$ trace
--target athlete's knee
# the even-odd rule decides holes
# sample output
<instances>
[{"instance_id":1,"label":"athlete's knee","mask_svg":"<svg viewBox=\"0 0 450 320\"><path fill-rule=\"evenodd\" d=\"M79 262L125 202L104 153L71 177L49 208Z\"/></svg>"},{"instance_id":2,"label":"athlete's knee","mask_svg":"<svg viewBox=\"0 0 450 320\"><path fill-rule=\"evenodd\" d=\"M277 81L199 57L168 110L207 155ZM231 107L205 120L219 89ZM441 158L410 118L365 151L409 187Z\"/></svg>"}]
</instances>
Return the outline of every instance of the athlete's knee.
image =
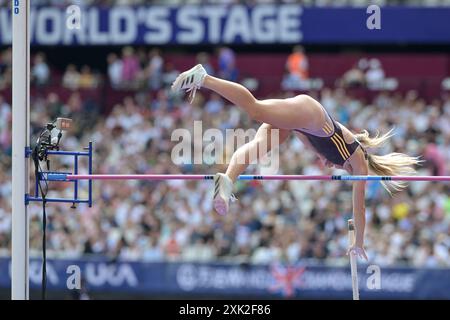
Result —
<instances>
[{"instance_id":1,"label":"athlete's knee","mask_svg":"<svg viewBox=\"0 0 450 320\"><path fill-rule=\"evenodd\" d=\"M256 146L256 147L267 141L267 139L261 136L259 136L257 135L250 143L253 145L251 146Z\"/></svg>"},{"instance_id":2,"label":"athlete's knee","mask_svg":"<svg viewBox=\"0 0 450 320\"><path fill-rule=\"evenodd\" d=\"M261 135L258 135L251 141L252 145L252 150L259 156L261 156L266 154L271 151L272 146L272 142L270 137L265 136ZM270 132L267 133L270 135Z\"/></svg>"}]
</instances>

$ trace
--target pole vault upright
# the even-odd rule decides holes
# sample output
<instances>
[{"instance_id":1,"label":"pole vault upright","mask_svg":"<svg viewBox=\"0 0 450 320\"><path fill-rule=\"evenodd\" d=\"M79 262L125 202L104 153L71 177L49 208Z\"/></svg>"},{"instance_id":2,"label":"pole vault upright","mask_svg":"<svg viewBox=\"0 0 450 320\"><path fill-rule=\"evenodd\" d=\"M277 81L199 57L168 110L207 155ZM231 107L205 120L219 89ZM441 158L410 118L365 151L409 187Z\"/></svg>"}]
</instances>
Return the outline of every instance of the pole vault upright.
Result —
<instances>
[{"instance_id":1,"label":"pole vault upright","mask_svg":"<svg viewBox=\"0 0 450 320\"><path fill-rule=\"evenodd\" d=\"M29 300L29 284L28 271L29 261L28 257L29 249L29 221L25 199L25 195L28 191L28 158L26 158L26 149L29 145L29 119L30 101L29 96L30 58L30 36L29 23L30 11L29 0L12 0L12 19L13 23L12 48L13 53L12 70L12 237L12 243L11 254L12 258L11 269L11 299L16 300Z\"/></svg>"}]
</instances>

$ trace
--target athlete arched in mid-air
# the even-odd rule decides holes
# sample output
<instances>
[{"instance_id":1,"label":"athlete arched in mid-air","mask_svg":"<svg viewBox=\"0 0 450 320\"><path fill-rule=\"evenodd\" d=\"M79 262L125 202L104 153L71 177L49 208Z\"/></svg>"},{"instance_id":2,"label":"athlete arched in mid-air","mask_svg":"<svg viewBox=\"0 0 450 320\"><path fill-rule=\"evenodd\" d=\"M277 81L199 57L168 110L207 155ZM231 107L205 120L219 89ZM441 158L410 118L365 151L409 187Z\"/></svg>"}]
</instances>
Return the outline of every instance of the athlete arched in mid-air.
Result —
<instances>
[{"instance_id":1,"label":"athlete arched in mid-air","mask_svg":"<svg viewBox=\"0 0 450 320\"><path fill-rule=\"evenodd\" d=\"M262 156L257 147L261 145L267 146L267 152L271 151L270 134L270 129L279 129L280 145L293 132L324 161L327 166L341 168L353 175L367 175L371 172L377 175L390 176L415 173L414 166L420 162L418 158L399 153L392 153L381 156L369 154L366 149L378 147L392 136L392 130L381 136L370 137L367 131L355 134L338 122L333 119L319 102L307 95L299 95L285 99L278 99L258 100L243 86L239 84L208 75L202 65L197 65L191 69L181 73L171 86L174 91L185 90L189 93L192 102L197 89L204 88L212 90L247 112L251 118L262 123L254 139L236 150L225 173L216 173L215 180L214 209L220 214L225 214L228 210L234 182L250 163L250 155ZM365 193L366 181L354 181L353 186L353 211L356 233L355 243L349 250L363 258L367 259L364 247L365 213ZM402 190L407 185L403 182L395 181L382 181L383 185L389 192ZM246 159L244 163L236 159Z\"/></svg>"}]
</instances>

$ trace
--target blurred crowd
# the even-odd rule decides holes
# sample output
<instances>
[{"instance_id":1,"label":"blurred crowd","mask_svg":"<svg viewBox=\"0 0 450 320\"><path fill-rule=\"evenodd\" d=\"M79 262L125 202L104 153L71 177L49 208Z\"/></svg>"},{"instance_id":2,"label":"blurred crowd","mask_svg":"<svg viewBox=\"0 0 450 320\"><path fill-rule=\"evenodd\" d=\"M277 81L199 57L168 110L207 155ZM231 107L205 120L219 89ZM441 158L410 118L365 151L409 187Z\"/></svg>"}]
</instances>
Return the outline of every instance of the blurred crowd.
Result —
<instances>
[{"instance_id":1,"label":"blurred crowd","mask_svg":"<svg viewBox=\"0 0 450 320\"><path fill-rule=\"evenodd\" d=\"M48 252L53 257L75 258L90 254L105 255L119 259L153 261L229 261L255 263L294 262L310 259L332 264L345 264L347 244L346 220L352 216L351 184L347 183L291 182L238 182L235 192L238 201L232 203L230 213L224 217L217 215L212 208L212 182L182 181L144 182L135 181L109 182L94 182L94 205L91 209L83 205L73 211L68 204L48 204ZM59 97L57 92L32 97L32 124L34 140L42 125L58 116L74 118L74 128L63 137L62 148L68 150L81 150L91 140L95 142L94 173L159 173L164 174L187 173L213 173L224 170L225 166L208 163L207 158L202 165L175 165L170 155L180 140L171 141L174 129L184 128L193 133L194 121L201 120L203 129L257 128L258 124L251 120L241 110L214 94L200 90L191 106L182 95L170 93L169 85L178 72L172 68L170 73L159 50L137 53L130 48L124 48L121 54L108 55L108 78L112 86L136 90L106 114L101 113L102 107L98 102L85 98L75 90L66 98ZM407 190L392 197L376 182L368 183L366 247L371 263L382 265L406 264L421 267L450 267L450 191L447 183L413 182ZM377 152L385 153L393 151L422 156L426 162L418 170L421 175L450 175L450 95L426 103L414 90L403 95L395 92L380 92L368 103L350 96L344 86L311 92L336 119L356 132L364 129L385 132L395 125L395 136L392 141ZM0 94L0 253L9 255L11 224L11 106ZM280 149L280 168L277 174L343 174L340 170L325 168L314 154L305 151L300 141L293 136ZM42 207L34 202L30 207L31 222L30 237L32 254L39 255L41 249ZM45 84L49 77L44 54L36 54L33 66L36 86ZM239 71L234 68L234 52L223 49L224 60L233 71L227 74L228 67L215 70L209 65L209 72L236 79ZM49 196L72 196L72 192L66 183L52 183ZM52 168L71 170L72 160L63 158L52 163ZM64 86L80 85L79 75L72 77L65 71ZM247 173L259 173L264 169L252 164ZM209 56L201 53L196 59L207 64ZM3 66L8 61L6 51L1 54ZM293 96L292 92L279 92L279 97ZM82 184L81 196L86 197L86 184ZM67 66L71 73L78 72L75 67ZM225 157L229 159L232 150L228 149ZM86 163L82 162L80 167L86 171ZM139 54L148 59L139 60Z\"/></svg>"},{"instance_id":2,"label":"blurred crowd","mask_svg":"<svg viewBox=\"0 0 450 320\"><path fill-rule=\"evenodd\" d=\"M0 51L0 90L3 90L10 87L11 86L12 76L12 52L11 48L8 49Z\"/></svg>"},{"instance_id":3,"label":"blurred crowd","mask_svg":"<svg viewBox=\"0 0 450 320\"><path fill-rule=\"evenodd\" d=\"M136 50L131 47L124 47L120 54L114 53L110 53L107 58L107 71L109 84L115 89L136 90L144 89L157 90L163 87L168 87L175 80L179 73L175 68L171 62L165 62L158 48L153 48L147 51L143 47ZM217 75L224 79L235 81L238 75L235 65L235 54L229 47L218 47L216 50L218 67L215 72L210 61L210 55L205 52L197 53L196 62L202 64L210 75Z\"/></svg>"}]
</instances>

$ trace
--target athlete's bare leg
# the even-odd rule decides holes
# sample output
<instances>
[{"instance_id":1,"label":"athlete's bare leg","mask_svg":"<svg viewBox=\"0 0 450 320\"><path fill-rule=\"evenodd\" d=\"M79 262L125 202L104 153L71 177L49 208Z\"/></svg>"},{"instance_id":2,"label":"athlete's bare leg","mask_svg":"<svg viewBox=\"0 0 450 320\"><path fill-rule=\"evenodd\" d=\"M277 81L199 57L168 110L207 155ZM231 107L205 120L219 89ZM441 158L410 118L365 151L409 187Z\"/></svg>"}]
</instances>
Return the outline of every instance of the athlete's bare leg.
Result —
<instances>
[{"instance_id":1,"label":"athlete's bare leg","mask_svg":"<svg viewBox=\"0 0 450 320\"><path fill-rule=\"evenodd\" d=\"M284 99L278 99L258 100L252 95L250 91L240 84L221 79L208 75L204 78L203 87L214 91L237 106L242 108L249 114L252 119L265 123L271 124L275 127L282 129L288 129L305 128L313 130L322 126L324 119L321 105L317 101L306 95L300 95L292 98Z\"/></svg>"},{"instance_id":2,"label":"athlete's bare leg","mask_svg":"<svg viewBox=\"0 0 450 320\"><path fill-rule=\"evenodd\" d=\"M277 130L271 124L264 123L259 128L253 140L243 145L234 152L229 165L225 174L234 182L235 182L239 175L243 173L252 162L261 158L276 147L271 140L271 130ZM279 129L279 146L290 136L290 130Z\"/></svg>"}]
</instances>

